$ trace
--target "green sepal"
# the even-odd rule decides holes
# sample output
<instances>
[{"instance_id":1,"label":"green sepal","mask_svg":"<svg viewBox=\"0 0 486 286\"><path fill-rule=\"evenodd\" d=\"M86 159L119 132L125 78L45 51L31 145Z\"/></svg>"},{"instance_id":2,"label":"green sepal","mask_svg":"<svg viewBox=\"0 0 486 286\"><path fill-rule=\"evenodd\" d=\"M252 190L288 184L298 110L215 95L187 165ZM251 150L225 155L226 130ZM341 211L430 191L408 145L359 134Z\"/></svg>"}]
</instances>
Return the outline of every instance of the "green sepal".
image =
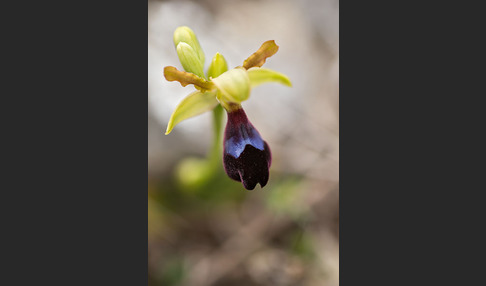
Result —
<instances>
[{"instance_id":1,"label":"green sepal","mask_svg":"<svg viewBox=\"0 0 486 286\"><path fill-rule=\"evenodd\" d=\"M203 63L198 56L197 52L188 44L184 42L180 42L177 46L177 53L180 61L185 71L193 73L202 78L205 78L204 71L203 72L204 67Z\"/></svg>"},{"instance_id":2,"label":"green sepal","mask_svg":"<svg viewBox=\"0 0 486 286\"><path fill-rule=\"evenodd\" d=\"M216 86L218 90L218 99L225 102L230 103L236 103L238 104L248 99L250 94L250 80L248 74L246 70L242 68L236 68L225 72L216 78L212 79L212 81Z\"/></svg>"},{"instance_id":3,"label":"green sepal","mask_svg":"<svg viewBox=\"0 0 486 286\"><path fill-rule=\"evenodd\" d=\"M212 109L219 104L216 98L215 92L205 92L195 91L183 99L178 105L172 114L169 121L165 135L170 133L175 126L179 123L184 120L201 114Z\"/></svg>"},{"instance_id":4,"label":"green sepal","mask_svg":"<svg viewBox=\"0 0 486 286\"><path fill-rule=\"evenodd\" d=\"M193 49L197 54L199 59L203 66L204 66L205 59L205 55L194 32L188 27L186 26L182 26L177 28L174 32L174 36L173 38L176 49L180 42L182 42L186 43L193 48Z\"/></svg>"},{"instance_id":5,"label":"green sepal","mask_svg":"<svg viewBox=\"0 0 486 286\"><path fill-rule=\"evenodd\" d=\"M264 68L259 68L255 67L248 70L248 74L250 81L251 88L253 88L261 84L269 82L274 82L283 84L288 86L291 87L292 85L288 77L283 74L270 69Z\"/></svg>"}]
</instances>

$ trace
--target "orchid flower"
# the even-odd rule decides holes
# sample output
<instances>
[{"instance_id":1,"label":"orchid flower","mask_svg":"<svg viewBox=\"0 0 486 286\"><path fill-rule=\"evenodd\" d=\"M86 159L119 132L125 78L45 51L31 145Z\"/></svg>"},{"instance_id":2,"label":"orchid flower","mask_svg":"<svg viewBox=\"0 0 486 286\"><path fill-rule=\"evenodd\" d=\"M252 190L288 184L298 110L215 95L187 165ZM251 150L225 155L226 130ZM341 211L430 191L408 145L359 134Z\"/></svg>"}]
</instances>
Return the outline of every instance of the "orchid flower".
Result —
<instances>
[{"instance_id":1,"label":"orchid flower","mask_svg":"<svg viewBox=\"0 0 486 286\"><path fill-rule=\"evenodd\" d=\"M183 26L176 29L174 33L174 41L179 59L185 71L180 71L171 66L164 67L164 76L169 81L178 81L183 87L192 84L197 89L187 96L180 102L171 116L166 131L167 136L177 124L184 120L212 110L219 104L227 111L228 119L224 134L223 163L226 173L230 178L241 182L246 189L253 190L258 183L263 187L267 184L269 177L269 170L271 163L271 152L268 145L248 119L240 103L249 99L251 90L261 84L274 81L291 87L291 83L287 76L275 71L261 67L267 59L279 50L274 40L267 41L254 53L244 61L242 65L229 70L225 58L217 52L213 58L205 75L204 70L205 55L194 32L188 27Z\"/></svg>"}]
</instances>

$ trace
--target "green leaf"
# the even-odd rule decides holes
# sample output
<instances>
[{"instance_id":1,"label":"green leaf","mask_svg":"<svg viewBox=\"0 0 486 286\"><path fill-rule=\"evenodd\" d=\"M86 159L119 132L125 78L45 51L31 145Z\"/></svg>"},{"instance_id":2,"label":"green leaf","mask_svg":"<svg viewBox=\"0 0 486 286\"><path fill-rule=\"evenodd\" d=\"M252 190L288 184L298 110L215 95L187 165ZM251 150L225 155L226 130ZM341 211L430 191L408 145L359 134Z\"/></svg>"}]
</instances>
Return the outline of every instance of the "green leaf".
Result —
<instances>
[{"instance_id":1,"label":"green leaf","mask_svg":"<svg viewBox=\"0 0 486 286\"><path fill-rule=\"evenodd\" d=\"M184 42L180 42L177 46L177 53L180 61L185 71L193 73L202 78L206 78L205 77L203 69L204 68L203 64L199 58L197 52L188 44Z\"/></svg>"},{"instance_id":2,"label":"green leaf","mask_svg":"<svg viewBox=\"0 0 486 286\"><path fill-rule=\"evenodd\" d=\"M256 68L256 67L248 70L248 75L250 80L251 88L253 88L264 83L270 82L274 82L283 84L288 86L291 87L292 85L288 77L283 74L270 69L262 68Z\"/></svg>"},{"instance_id":3,"label":"green leaf","mask_svg":"<svg viewBox=\"0 0 486 286\"><path fill-rule=\"evenodd\" d=\"M276 44L274 40L270 40L263 43L261 47L254 53L244 61L243 66L245 69L249 69L253 67L260 67L265 63L266 59L267 58L273 55L277 52L279 48Z\"/></svg>"},{"instance_id":4,"label":"green leaf","mask_svg":"<svg viewBox=\"0 0 486 286\"><path fill-rule=\"evenodd\" d=\"M215 96L215 92L203 92L197 91L190 94L181 101L176 108L172 114L168 124L167 129L165 135L169 134L175 126L179 123L184 120L201 114L212 109L219 104Z\"/></svg>"},{"instance_id":5,"label":"green leaf","mask_svg":"<svg viewBox=\"0 0 486 286\"><path fill-rule=\"evenodd\" d=\"M236 68L225 72L216 78L212 79L212 82L215 84L219 91L218 96L220 96L218 99L225 101L225 102L236 103L238 104L248 99L250 94L250 82L247 71L242 68Z\"/></svg>"},{"instance_id":6,"label":"green leaf","mask_svg":"<svg viewBox=\"0 0 486 286\"><path fill-rule=\"evenodd\" d=\"M192 48L197 54L199 59L203 66L205 61L205 56L203 51L195 34L189 27L185 26L180 26L182 27L179 27L175 30L173 39L176 49L180 42L183 42L187 44L192 47Z\"/></svg>"},{"instance_id":7,"label":"green leaf","mask_svg":"<svg viewBox=\"0 0 486 286\"><path fill-rule=\"evenodd\" d=\"M207 72L207 75L208 79L215 78L219 76L223 73L227 71L228 69L227 63L223 56L219 53L216 53L212 60Z\"/></svg>"}]
</instances>

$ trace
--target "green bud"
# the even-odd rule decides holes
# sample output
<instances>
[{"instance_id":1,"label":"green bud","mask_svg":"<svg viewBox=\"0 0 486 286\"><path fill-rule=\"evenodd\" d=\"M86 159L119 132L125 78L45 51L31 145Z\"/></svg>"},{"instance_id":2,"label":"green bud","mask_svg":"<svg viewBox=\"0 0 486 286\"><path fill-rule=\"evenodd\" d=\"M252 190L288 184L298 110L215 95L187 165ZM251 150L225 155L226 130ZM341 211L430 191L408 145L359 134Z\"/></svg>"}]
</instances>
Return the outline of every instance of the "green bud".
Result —
<instances>
[{"instance_id":1,"label":"green bud","mask_svg":"<svg viewBox=\"0 0 486 286\"><path fill-rule=\"evenodd\" d=\"M210 167L210 163L208 160L204 159L190 157L183 160L177 165L176 170L176 176L184 188L181 190L188 191L193 191L197 190L208 181L211 177L213 171Z\"/></svg>"},{"instance_id":2,"label":"green bud","mask_svg":"<svg viewBox=\"0 0 486 286\"><path fill-rule=\"evenodd\" d=\"M220 98L219 99L225 102L238 104L248 99L250 94L250 82L249 77L246 70L242 68L236 68L225 72L218 77L213 79L212 81L218 89Z\"/></svg>"},{"instance_id":3,"label":"green bud","mask_svg":"<svg viewBox=\"0 0 486 286\"><path fill-rule=\"evenodd\" d=\"M203 69L203 64L199 59L197 54L191 46L184 42L180 42L177 46L177 53L180 61L185 71L193 73L202 78L206 78L205 77Z\"/></svg>"},{"instance_id":4,"label":"green bud","mask_svg":"<svg viewBox=\"0 0 486 286\"><path fill-rule=\"evenodd\" d=\"M216 53L212 60L207 72L207 75L208 79L217 77L228 70L227 62L226 61L222 55L218 53Z\"/></svg>"},{"instance_id":5,"label":"green bud","mask_svg":"<svg viewBox=\"0 0 486 286\"><path fill-rule=\"evenodd\" d=\"M203 66L205 61L205 56L203 51L195 34L190 28L185 26L180 26L182 27L179 27L175 30L173 39L176 47L180 44L179 43L183 42L187 44L194 49L199 59Z\"/></svg>"}]
</instances>

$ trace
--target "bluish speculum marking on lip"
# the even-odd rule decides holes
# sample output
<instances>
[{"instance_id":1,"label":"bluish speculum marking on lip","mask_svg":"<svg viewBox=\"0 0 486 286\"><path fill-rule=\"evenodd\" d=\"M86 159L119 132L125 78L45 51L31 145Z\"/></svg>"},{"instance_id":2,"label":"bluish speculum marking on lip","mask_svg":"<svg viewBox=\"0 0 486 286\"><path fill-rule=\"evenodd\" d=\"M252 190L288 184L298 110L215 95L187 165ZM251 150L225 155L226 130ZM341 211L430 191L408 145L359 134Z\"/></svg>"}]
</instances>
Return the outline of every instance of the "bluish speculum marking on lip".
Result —
<instances>
[{"instance_id":1,"label":"bluish speculum marking on lip","mask_svg":"<svg viewBox=\"0 0 486 286\"><path fill-rule=\"evenodd\" d=\"M228 113L228 123L225 132L225 152L231 155L236 158L238 158L244 150L246 145L250 145L260 150L264 150L264 142L259 133L248 120L245 113L242 108Z\"/></svg>"},{"instance_id":2,"label":"bluish speculum marking on lip","mask_svg":"<svg viewBox=\"0 0 486 286\"><path fill-rule=\"evenodd\" d=\"M236 158L238 158L244 150L246 145L250 145L260 150L264 150L264 144L263 140L257 131L251 126L246 125L241 125L235 128L236 130L233 132L229 132L234 134L234 135L226 139L225 144L225 148L226 152Z\"/></svg>"}]
</instances>

